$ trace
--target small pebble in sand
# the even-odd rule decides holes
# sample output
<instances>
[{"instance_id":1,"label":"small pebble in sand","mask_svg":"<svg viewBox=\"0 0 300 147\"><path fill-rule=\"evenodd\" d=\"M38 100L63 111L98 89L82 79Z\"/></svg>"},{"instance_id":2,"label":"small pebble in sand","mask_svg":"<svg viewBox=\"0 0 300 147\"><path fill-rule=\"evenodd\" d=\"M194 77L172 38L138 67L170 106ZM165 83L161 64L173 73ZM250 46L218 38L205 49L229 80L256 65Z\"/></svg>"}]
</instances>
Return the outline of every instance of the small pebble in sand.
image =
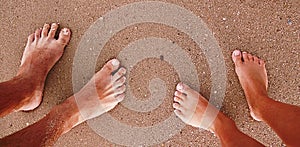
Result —
<instances>
[{"instance_id":1,"label":"small pebble in sand","mask_svg":"<svg viewBox=\"0 0 300 147\"><path fill-rule=\"evenodd\" d=\"M227 21L226 20L225 16L224 18L222 18L223 21Z\"/></svg>"},{"instance_id":2,"label":"small pebble in sand","mask_svg":"<svg viewBox=\"0 0 300 147\"><path fill-rule=\"evenodd\" d=\"M164 60L164 56L162 55L160 55L160 60L164 61L162 60Z\"/></svg>"},{"instance_id":3,"label":"small pebble in sand","mask_svg":"<svg viewBox=\"0 0 300 147\"><path fill-rule=\"evenodd\" d=\"M289 17L287 23L290 25L292 25L292 21Z\"/></svg>"},{"instance_id":4,"label":"small pebble in sand","mask_svg":"<svg viewBox=\"0 0 300 147\"><path fill-rule=\"evenodd\" d=\"M27 121L26 126L29 126L29 123Z\"/></svg>"}]
</instances>

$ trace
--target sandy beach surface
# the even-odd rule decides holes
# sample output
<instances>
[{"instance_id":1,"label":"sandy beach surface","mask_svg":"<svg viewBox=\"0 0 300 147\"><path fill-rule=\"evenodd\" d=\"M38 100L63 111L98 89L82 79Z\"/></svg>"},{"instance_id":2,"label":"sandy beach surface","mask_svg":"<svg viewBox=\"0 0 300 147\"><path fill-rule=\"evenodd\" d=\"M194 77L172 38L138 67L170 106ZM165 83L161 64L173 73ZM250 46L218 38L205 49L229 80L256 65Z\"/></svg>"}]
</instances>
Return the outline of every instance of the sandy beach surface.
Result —
<instances>
[{"instance_id":1,"label":"sandy beach surface","mask_svg":"<svg viewBox=\"0 0 300 147\"><path fill-rule=\"evenodd\" d=\"M256 139L267 146L285 146L273 130L264 123L255 121L251 118L245 97L234 70L234 66L231 60L231 54L233 50L238 49L252 53L265 60L269 79L269 96L278 101L300 106L300 55L300 0L239 0L235 1L227 0L165 0L161 2L173 4L190 11L204 22L212 33L218 44L224 59L226 82L225 94L221 110L233 120L241 131ZM20 0L9 1L1 0L0 11L0 82L11 79L17 72L28 35L45 23L59 22L61 27L69 27L72 31L72 38L61 60L56 64L47 77L42 104L35 111L13 113L0 119L0 138L19 130L37 121L46 115L52 107L62 102L74 93L72 79L72 70L75 53L84 35L91 25L109 12L131 3L138 2L134 0L84 0L62 1L30 0L26 1ZM165 82L165 97L162 103L154 110L147 112L137 112L128 109L122 105L117 106L113 111L109 112L115 119L127 125L143 127L152 126L163 121L173 113L172 102L175 86L180 80L177 71L184 68L177 69L164 60L164 55L156 58L148 58L131 67L130 76L127 83L131 88L132 94L139 99L146 100L150 97L149 81L154 78L159 78ZM98 56L96 70L100 69L106 61L117 56L130 43L140 39L150 37L167 38L182 48L187 54L195 66L200 85L201 93L209 99L213 85L212 80L214 75L208 62L209 59L190 36L174 27L157 23L145 22L131 25L119 31L110 38L101 51L101 55ZM54 146L121 146L97 134L91 129L87 123L83 123L61 137ZM187 126L167 140L153 146L220 146L220 142L212 133ZM128 138L124 137L118 139L125 140ZM161 14L163 18L167 14ZM140 51L135 54L142 54Z\"/></svg>"}]
</instances>

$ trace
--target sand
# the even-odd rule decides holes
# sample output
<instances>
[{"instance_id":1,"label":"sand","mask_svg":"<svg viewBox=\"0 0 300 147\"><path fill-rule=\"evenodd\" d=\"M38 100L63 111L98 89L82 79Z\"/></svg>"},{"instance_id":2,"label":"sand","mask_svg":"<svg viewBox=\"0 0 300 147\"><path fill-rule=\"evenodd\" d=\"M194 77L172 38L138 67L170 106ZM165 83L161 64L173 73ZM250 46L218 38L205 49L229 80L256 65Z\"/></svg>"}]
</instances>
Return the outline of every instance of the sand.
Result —
<instances>
[{"instance_id":1,"label":"sand","mask_svg":"<svg viewBox=\"0 0 300 147\"><path fill-rule=\"evenodd\" d=\"M201 0L189 1L167 0L167 2L181 6L191 11L202 19L213 33L222 51L226 67L227 80L224 100L221 111L234 120L241 131L256 139L267 146L283 146L282 142L266 124L254 121L250 116L246 100L234 70L233 64L231 60L231 52L236 49L253 53L266 61L269 80L269 94L273 99L283 102L300 106L300 84L299 52L300 42L300 4L298 0L290 1L258 1L242 0L233 2L229 0L217 1ZM109 1L22 1L1 1L0 12L1 17L0 28L1 33L0 38L0 82L8 80L16 74L25 44L27 36L46 23L59 22L62 27L69 27L72 31L72 39L61 59L50 72L46 82L43 102L35 111L13 113L0 119L0 137L3 137L21 129L39 120L47 114L53 106L60 103L69 96L73 94L72 79L72 63L79 43L87 29L97 20L108 12L126 4L134 2L130 0L126 1L119 0ZM180 81L173 67L160 58L145 59L133 68L129 82L135 96L141 98L146 98L149 93L147 82L153 77L157 77L166 81L167 92L165 100L157 109L146 113L137 113L122 106L118 106L110 114L123 123L134 126L150 126L162 121L171 115L173 110L171 106L175 84ZM179 32L176 28L160 24L144 23L128 27L116 34L105 46L97 62L97 70L109 59L117 56L119 52L131 42L146 37L153 36L172 39L177 44L187 51L194 62L201 82L200 86L201 92L204 96L209 98L212 85L209 66L206 58L194 41L186 34ZM61 137L54 146L118 146L95 133L87 124L83 123ZM219 140L209 132L187 126L168 140L155 146L220 146Z\"/></svg>"}]
</instances>

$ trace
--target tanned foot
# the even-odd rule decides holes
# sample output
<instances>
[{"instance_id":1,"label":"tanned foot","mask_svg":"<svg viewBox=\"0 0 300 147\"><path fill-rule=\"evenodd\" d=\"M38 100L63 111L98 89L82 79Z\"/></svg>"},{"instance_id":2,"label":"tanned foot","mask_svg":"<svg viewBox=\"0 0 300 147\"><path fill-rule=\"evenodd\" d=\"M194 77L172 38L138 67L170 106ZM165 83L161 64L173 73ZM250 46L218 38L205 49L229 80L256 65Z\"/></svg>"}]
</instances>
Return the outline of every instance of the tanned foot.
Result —
<instances>
[{"instance_id":1,"label":"tanned foot","mask_svg":"<svg viewBox=\"0 0 300 147\"><path fill-rule=\"evenodd\" d=\"M32 110L39 106L41 102L44 87L44 83L47 75L50 70L60 58L63 54L65 46L67 45L70 39L71 33L69 29L65 28L60 31L58 39L54 38L58 28L58 23L54 23L50 26L49 24L45 24L43 28L36 30L34 34L31 34L28 38L27 44L24 51L22 59L20 68L18 72L17 76L29 79L31 84L34 88L30 91L28 95L21 103L22 105L16 110L21 112L21 110L25 111Z\"/></svg>"},{"instance_id":2,"label":"tanned foot","mask_svg":"<svg viewBox=\"0 0 300 147\"><path fill-rule=\"evenodd\" d=\"M235 65L235 70L238 76L238 78L245 93L246 98L250 109L250 113L253 118L258 121L261 121L261 116L259 112L259 108L261 107L262 102L263 102L268 98L267 91L268 84L266 68L265 67L265 62L257 57L250 54L246 52L241 53L239 50L235 50L232 55L232 59Z\"/></svg>"},{"instance_id":3,"label":"tanned foot","mask_svg":"<svg viewBox=\"0 0 300 147\"><path fill-rule=\"evenodd\" d=\"M126 89L125 83L126 81L125 75L126 73L126 69L122 67L120 69L120 62L116 59L112 59L104 65L104 67L97 73L94 76L79 92L74 95L76 100L76 102L81 114L80 123L86 120L91 119L100 115L112 109L120 102L124 99L125 95L124 93Z\"/></svg>"},{"instance_id":4,"label":"tanned foot","mask_svg":"<svg viewBox=\"0 0 300 147\"><path fill-rule=\"evenodd\" d=\"M189 125L207 130L213 131L210 128L215 118L212 118L215 116L220 112L213 106L200 94L196 91L192 89L188 86L182 83L179 83L176 88L177 92L176 90L174 100L173 106L175 109L174 111L177 116L184 122ZM205 112L207 114L209 114L204 116ZM216 115L213 115L214 112Z\"/></svg>"}]
</instances>

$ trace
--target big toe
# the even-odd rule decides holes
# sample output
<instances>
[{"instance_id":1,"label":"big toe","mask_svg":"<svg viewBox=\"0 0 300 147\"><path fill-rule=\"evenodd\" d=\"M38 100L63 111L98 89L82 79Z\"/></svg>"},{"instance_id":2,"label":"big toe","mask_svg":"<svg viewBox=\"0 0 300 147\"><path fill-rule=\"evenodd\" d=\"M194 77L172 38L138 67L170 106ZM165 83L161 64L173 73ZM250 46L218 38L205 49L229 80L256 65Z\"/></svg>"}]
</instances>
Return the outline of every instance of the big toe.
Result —
<instances>
[{"instance_id":1,"label":"big toe","mask_svg":"<svg viewBox=\"0 0 300 147\"><path fill-rule=\"evenodd\" d=\"M189 86L181 82L182 83L177 84L176 89L177 90L182 93L187 94L185 95L190 95L193 91Z\"/></svg>"},{"instance_id":2,"label":"big toe","mask_svg":"<svg viewBox=\"0 0 300 147\"><path fill-rule=\"evenodd\" d=\"M120 61L116 59L113 59L109 61L104 65L103 70L105 70L111 73L116 70L120 67Z\"/></svg>"},{"instance_id":3,"label":"big toe","mask_svg":"<svg viewBox=\"0 0 300 147\"><path fill-rule=\"evenodd\" d=\"M67 45L68 44L70 40L71 32L69 29L65 28L63 29L62 29L59 35L58 41L63 45Z\"/></svg>"},{"instance_id":4,"label":"big toe","mask_svg":"<svg viewBox=\"0 0 300 147\"><path fill-rule=\"evenodd\" d=\"M232 59L236 66L237 65L238 65L242 63L242 56L240 51L238 50L234 50L236 51L233 51L232 55Z\"/></svg>"}]
</instances>

